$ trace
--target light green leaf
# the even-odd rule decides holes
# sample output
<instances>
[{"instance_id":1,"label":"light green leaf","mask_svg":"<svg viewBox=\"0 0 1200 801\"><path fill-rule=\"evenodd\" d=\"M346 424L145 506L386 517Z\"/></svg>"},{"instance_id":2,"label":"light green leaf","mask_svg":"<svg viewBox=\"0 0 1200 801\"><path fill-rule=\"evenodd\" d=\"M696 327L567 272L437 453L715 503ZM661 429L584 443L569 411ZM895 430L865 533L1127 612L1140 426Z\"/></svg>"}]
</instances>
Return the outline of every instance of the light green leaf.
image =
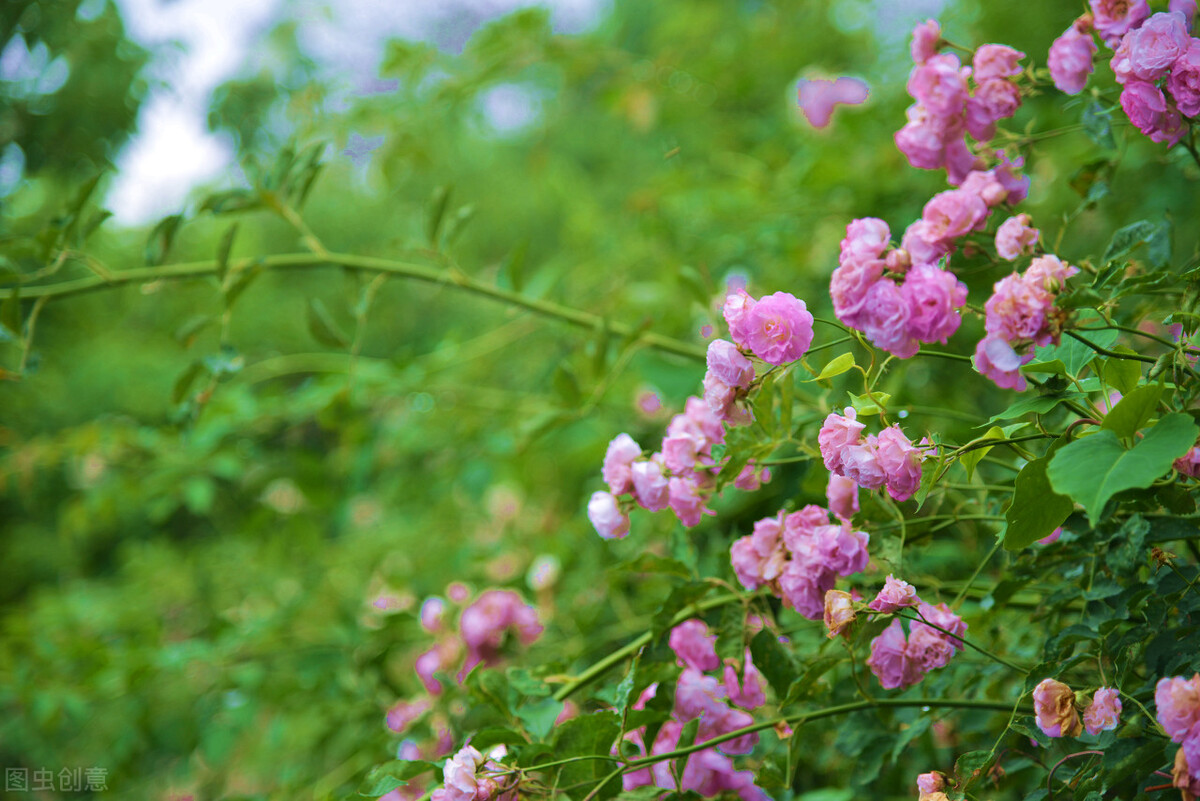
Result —
<instances>
[{"instance_id":1,"label":"light green leaf","mask_svg":"<svg viewBox=\"0 0 1200 801\"><path fill-rule=\"evenodd\" d=\"M1111 409L1102 422L1102 428L1112 431L1120 438L1131 438L1154 414L1164 388L1158 384L1151 384L1135 390L1127 395Z\"/></svg>"},{"instance_id":2,"label":"light green leaf","mask_svg":"<svg viewBox=\"0 0 1200 801\"><path fill-rule=\"evenodd\" d=\"M848 352L838 356L825 365L817 377L817 380L822 380L834 377L842 374L852 369L855 365L855 359L852 353Z\"/></svg>"},{"instance_id":3,"label":"light green leaf","mask_svg":"<svg viewBox=\"0 0 1200 801\"><path fill-rule=\"evenodd\" d=\"M1103 360L1100 370L1105 382L1111 387L1128 396L1136 388L1141 377L1142 369L1141 364L1137 361L1118 358L1108 358ZM1117 345L1111 349L1120 353L1133 355L1135 351L1123 345Z\"/></svg>"},{"instance_id":4,"label":"light green leaf","mask_svg":"<svg viewBox=\"0 0 1200 801\"><path fill-rule=\"evenodd\" d=\"M959 462L963 465L967 473L968 479L972 478L976 467L985 455L991 450L992 446L986 446L964 452L959 458ZM972 442L979 442L1005 439L1005 434L1001 428L993 426L982 436Z\"/></svg>"}]
</instances>

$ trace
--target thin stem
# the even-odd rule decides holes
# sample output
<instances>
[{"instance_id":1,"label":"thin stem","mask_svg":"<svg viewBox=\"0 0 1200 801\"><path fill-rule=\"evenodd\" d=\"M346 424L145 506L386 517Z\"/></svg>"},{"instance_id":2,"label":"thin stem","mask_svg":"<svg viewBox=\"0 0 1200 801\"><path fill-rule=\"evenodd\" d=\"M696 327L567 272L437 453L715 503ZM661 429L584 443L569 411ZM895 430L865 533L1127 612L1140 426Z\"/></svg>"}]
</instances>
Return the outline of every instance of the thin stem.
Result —
<instances>
[{"instance_id":1,"label":"thin stem","mask_svg":"<svg viewBox=\"0 0 1200 801\"><path fill-rule=\"evenodd\" d=\"M954 640L959 641L1000 664L1023 675L1027 675L1029 671L965 639L961 636L945 629L938 625L927 620L918 612L915 618L898 612L897 617L903 617L912 621L920 622L942 632Z\"/></svg>"},{"instance_id":2,"label":"thin stem","mask_svg":"<svg viewBox=\"0 0 1200 801\"><path fill-rule=\"evenodd\" d=\"M1049 772L1047 780L1048 799L1053 799L1053 789L1052 782L1055 771L1063 764L1067 761L1073 758L1086 755L1103 755L1104 751L1094 750L1087 750L1078 752L1065 756L1054 765Z\"/></svg>"},{"instance_id":3,"label":"thin stem","mask_svg":"<svg viewBox=\"0 0 1200 801\"><path fill-rule=\"evenodd\" d=\"M629 643L593 664L558 689L553 695L553 699L561 701L596 679L610 668L630 657L652 640L652 633L647 631ZM669 627L676 625L702 612L732 603L743 601L742 597L732 594L727 594L695 603L680 611L672 620Z\"/></svg>"},{"instance_id":4,"label":"thin stem","mask_svg":"<svg viewBox=\"0 0 1200 801\"><path fill-rule=\"evenodd\" d=\"M295 253L240 260L230 265L230 275L254 266L266 270L284 270L339 266L345 269L373 273L381 273L451 287L502 302L585 329L593 330L605 321L601 316L548 301L532 298L475 280L457 270L444 270L423 265L381 258L336 253L320 254ZM124 270L112 274L108 280L94 276L21 289L22 298L66 297L129 284L165 280L182 280L217 275L218 265L214 260ZM634 336L647 347L701 361L705 359L705 348L660 334L645 332L638 334L633 326L608 322L608 329L617 337Z\"/></svg>"},{"instance_id":5,"label":"thin stem","mask_svg":"<svg viewBox=\"0 0 1200 801\"><path fill-rule=\"evenodd\" d=\"M1156 363L1156 359L1152 357L1142 356L1138 354L1125 354L1110 350L1094 344L1074 331L1068 329L1065 333L1069 336L1086 345L1099 354L1113 358L1139 361L1145 363L1152 364Z\"/></svg>"},{"instance_id":6,"label":"thin stem","mask_svg":"<svg viewBox=\"0 0 1200 801\"><path fill-rule=\"evenodd\" d=\"M998 538L987 555L979 564L974 572L968 580L963 586L953 601L952 606L957 607L961 602L985 566L997 552L1002 541Z\"/></svg>"}]
</instances>

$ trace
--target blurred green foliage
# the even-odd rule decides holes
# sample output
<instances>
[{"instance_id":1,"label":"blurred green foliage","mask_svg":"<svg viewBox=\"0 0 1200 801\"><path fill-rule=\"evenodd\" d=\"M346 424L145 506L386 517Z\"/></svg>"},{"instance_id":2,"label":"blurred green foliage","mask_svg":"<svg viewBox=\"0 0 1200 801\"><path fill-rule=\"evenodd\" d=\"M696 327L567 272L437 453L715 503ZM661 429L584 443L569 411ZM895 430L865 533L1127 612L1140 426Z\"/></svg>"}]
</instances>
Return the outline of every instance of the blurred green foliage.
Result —
<instances>
[{"instance_id":1,"label":"blurred green foliage","mask_svg":"<svg viewBox=\"0 0 1200 801\"><path fill-rule=\"evenodd\" d=\"M544 10L522 10L477 30L460 55L405 41L390 42L379 72L396 91L338 101L297 47L293 20L273 35L285 72L242 76L217 91L209 123L238 135L244 176L162 216L182 216L146 231L119 230L99 217L101 193L78 193L88 165L101 165L132 124L144 54L125 39L112 7L83 24L74 3L5 3L0 42L20 34L71 64L67 83L46 98L5 95L0 141L21 144L30 176L1 218L5 266L18 275L85 281L154 263L183 264L228 256L241 273L136 283L37 304L26 297L0 343L4 375L0 432L0 766L102 766L115 793L131 797L350 798L367 768L393 757L399 740L382 725L385 708L420 691L411 661L431 643L415 620L420 601L453 583L514 588L536 604L549 631L522 662L542 676L579 671L646 626L681 580L608 568L651 549L699 575L730 577L728 543L786 503L821 501L826 474L802 462L783 466L761 492L722 498L716 521L685 535L663 516L640 516L628 541L601 543L582 514L608 440L621 429L648 444L700 383L701 363L438 285L332 267L256 270L252 259L311 248L422 264L702 346L727 280L745 277L754 293L789 290L830 318L826 288L848 220L879 215L900 232L941 185L941 176L912 171L891 141L904 118L908 19L881 18L888 3L618 1L594 32L555 35ZM1196 219L1196 169L1113 121L1113 148L1098 148L1078 124L1089 103L1112 109L1109 96L1032 96L1007 129L1063 130L1028 161L1034 191L1025 207L1064 260L1097 257L1115 229L1135 219ZM914 766L951 765L961 747L996 728L993 713L972 712L945 723L913 709L880 713L903 740L871 718L797 736L802 759L791 791L775 761L779 798L855 782L880 799L910 797ZM908 413L906 429L966 443L1008 402L952 362L923 359L885 376L881 385ZM1044 567L1024 551L992 567L1035 624L1018 628L971 618L972 633L1030 657L1081 608L1102 619L1090 580L1045 607ZM1043 65L1047 48L1078 8L959 2L938 16L949 39L1007 42ZM991 524L969 520L919 536L903 557L907 573L929 577L931 600L950 600L994 539ZM872 84L868 105L840 110L828 131L810 129L794 108L797 77L859 73ZM967 656L971 671L931 675L920 691L961 695L999 681L997 665ZM1008 268L978 257L959 266L977 304ZM456 743L489 714L477 695L460 690ZM859 386L840 376L836 393L802 390L812 420ZM562 564L557 585L536 591L525 575L539 556ZM825 642L821 630L788 631L805 661ZM1172 259L1193 257L1195 233L1178 224ZM660 643L636 689L668 668ZM814 687L843 701L855 692L815 676ZM643 414L636 400L652 390L666 409ZM1166 573L1154 585L1172 599L1181 587ZM873 501L865 516L885 522L892 513ZM722 641L722 656L740 653L737 635ZM1064 557L1064 579L1084 569ZM505 105L518 122L498 128ZM1035 767L1019 756L1009 772Z\"/></svg>"}]
</instances>

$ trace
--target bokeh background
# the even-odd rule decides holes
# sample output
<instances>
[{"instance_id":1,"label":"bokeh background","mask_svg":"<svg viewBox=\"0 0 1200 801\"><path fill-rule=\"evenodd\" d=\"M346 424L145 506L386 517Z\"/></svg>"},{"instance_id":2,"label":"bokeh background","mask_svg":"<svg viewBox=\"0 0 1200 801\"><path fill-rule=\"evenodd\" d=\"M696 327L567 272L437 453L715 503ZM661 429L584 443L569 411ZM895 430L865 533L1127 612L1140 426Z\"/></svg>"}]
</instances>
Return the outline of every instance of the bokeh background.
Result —
<instances>
[{"instance_id":1,"label":"bokeh background","mask_svg":"<svg viewBox=\"0 0 1200 801\"><path fill-rule=\"evenodd\" d=\"M538 607L548 631L522 660L583 664L604 653L656 609L668 584L609 569L647 549L689 557L710 573L728 576L728 542L787 501L821 500L825 473L790 464L762 492L721 499L718 520L685 535L668 516L639 515L627 541L602 543L583 515L608 440L621 430L651 444L703 377L701 362L642 348L445 287L393 279L369 289L369 278L333 269L263 272L228 311L213 280L141 283L47 303L28 353L10 330L0 336L0 541L0 768L104 767L109 798L338 798L352 796L364 771L397 751L383 711L420 688L411 661L429 642L414 620L421 601L454 583L515 589ZM234 258L304 251L296 230L267 209L234 212L211 201L259 185L288 154L308 150L323 164L301 209L310 230L332 251L428 263L703 347L727 284L745 281L754 294L789 290L828 316L827 282L848 220L878 215L902 231L944 178L911 169L891 141L904 119L909 30L931 15L957 43L1008 42L1042 66L1050 43L1079 12L1078 3L896 2L889 0L561 0L541 7L509 0L287 2L9 0L0 7L0 271L37 273L66 227L91 260L67 259L55 280L143 266L148 235L161 218L182 214L165 262L211 260L235 220ZM1029 98L1008 130L1065 128L1026 169L1034 177L1028 210L1066 260L1092 252L1134 213L1195 220L1195 187L1163 151L1119 126L1101 161L1077 121L1086 102L1055 95ZM906 429L964 437L999 407L982 382L964 382L957 364L913 362L888 389L905 401ZM813 129L795 107L800 78L856 75L871 86L867 104L839 109L827 130ZM963 523L959 542L934 542L917 557L942 575L971 572L974 538L991 535ZM983 262L961 272L978 304L1004 269ZM847 781L816 767L801 776L798 794ZM906 770L880 783L911 796ZM1055 165L1088 161L1090 171L1058 175Z\"/></svg>"}]
</instances>

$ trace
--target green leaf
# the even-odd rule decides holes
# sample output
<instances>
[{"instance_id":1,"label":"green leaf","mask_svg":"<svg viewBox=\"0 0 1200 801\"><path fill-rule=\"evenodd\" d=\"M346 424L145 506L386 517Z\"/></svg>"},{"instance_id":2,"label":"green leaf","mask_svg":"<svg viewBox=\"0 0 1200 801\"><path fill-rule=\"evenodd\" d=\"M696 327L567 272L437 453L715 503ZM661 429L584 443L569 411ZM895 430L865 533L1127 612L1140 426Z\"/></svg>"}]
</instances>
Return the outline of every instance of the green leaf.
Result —
<instances>
[{"instance_id":1,"label":"green leaf","mask_svg":"<svg viewBox=\"0 0 1200 801\"><path fill-rule=\"evenodd\" d=\"M223 283L228 270L228 266L229 258L233 243L238 231L239 223L235 222L227 229L218 246L216 259L217 263L217 276L219 281Z\"/></svg>"},{"instance_id":2,"label":"green leaf","mask_svg":"<svg viewBox=\"0 0 1200 801\"><path fill-rule=\"evenodd\" d=\"M533 697L544 697L551 693L550 687L543 681L533 676L525 669L512 667L505 671L508 678L509 685L519 693Z\"/></svg>"},{"instance_id":3,"label":"green leaf","mask_svg":"<svg viewBox=\"0 0 1200 801\"><path fill-rule=\"evenodd\" d=\"M1102 428L1113 432L1120 438L1130 438L1148 422L1155 412L1164 387L1159 384L1151 384L1137 389L1127 395L1112 408L1102 421Z\"/></svg>"},{"instance_id":4,"label":"green leaf","mask_svg":"<svg viewBox=\"0 0 1200 801\"><path fill-rule=\"evenodd\" d=\"M751 654L755 665L775 691L777 697L784 698L798 675L798 670L791 656L778 641L777 636L763 628L752 639L750 645Z\"/></svg>"},{"instance_id":5,"label":"green leaf","mask_svg":"<svg viewBox=\"0 0 1200 801\"><path fill-rule=\"evenodd\" d=\"M1118 576L1132 576L1147 560L1146 538L1150 531L1150 525L1143 517L1135 514L1125 521L1117 535L1110 543L1106 555L1106 563Z\"/></svg>"},{"instance_id":6,"label":"green leaf","mask_svg":"<svg viewBox=\"0 0 1200 801\"><path fill-rule=\"evenodd\" d=\"M993 760L992 751L978 750L964 753L956 760L954 770L962 785L966 785L975 779L981 777Z\"/></svg>"},{"instance_id":7,"label":"green leaf","mask_svg":"<svg viewBox=\"0 0 1200 801\"><path fill-rule=\"evenodd\" d=\"M1167 258L1169 258L1169 227L1164 223L1153 223L1143 220L1131 224L1116 231L1105 251L1102 261L1107 264L1130 255L1143 246L1147 246L1149 260L1155 266L1161 266L1167 259L1163 259L1164 249L1164 239Z\"/></svg>"},{"instance_id":8,"label":"green leaf","mask_svg":"<svg viewBox=\"0 0 1200 801\"><path fill-rule=\"evenodd\" d=\"M1054 491L1047 476L1051 455L1029 462L1021 469L1016 478L1013 499L1005 513L1007 524L1003 541L1004 548L1011 551L1020 550L1047 536L1064 523L1074 509L1074 504L1070 499Z\"/></svg>"},{"instance_id":9,"label":"green leaf","mask_svg":"<svg viewBox=\"0 0 1200 801\"><path fill-rule=\"evenodd\" d=\"M777 427L774 411L775 389L775 381L778 374L774 372L762 378L751 403L756 423L762 426L768 435L773 435Z\"/></svg>"},{"instance_id":10,"label":"green leaf","mask_svg":"<svg viewBox=\"0 0 1200 801\"><path fill-rule=\"evenodd\" d=\"M1136 389L1141 378L1142 370L1140 361L1112 357L1104 359L1101 363L1100 372L1106 384L1124 395L1128 395ZM1117 345L1112 348L1115 352L1131 355L1136 355L1133 350L1123 345Z\"/></svg>"},{"instance_id":11,"label":"green leaf","mask_svg":"<svg viewBox=\"0 0 1200 801\"><path fill-rule=\"evenodd\" d=\"M226 309L231 308L235 302L257 276L261 273L264 268L261 262L256 261L245 269L239 272L231 273L234 277L231 283L223 289L224 298Z\"/></svg>"},{"instance_id":12,"label":"green leaf","mask_svg":"<svg viewBox=\"0 0 1200 801\"><path fill-rule=\"evenodd\" d=\"M177 328L173 335L175 340L185 348L190 348L198 335L203 329L214 322L214 318L210 315L196 315L188 319Z\"/></svg>"},{"instance_id":13,"label":"green leaf","mask_svg":"<svg viewBox=\"0 0 1200 801\"><path fill-rule=\"evenodd\" d=\"M525 745L528 741L526 737L519 732L512 729L497 727L488 727L475 732L471 739L471 744L483 753L498 745Z\"/></svg>"},{"instance_id":14,"label":"green leaf","mask_svg":"<svg viewBox=\"0 0 1200 801\"><path fill-rule=\"evenodd\" d=\"M552 389L562 405L568 408L574 408L579 406L583 398L582 388L574 369L565 359L556 368L553 374L551 382Z\"/></svg>"},{"instance_id":15,"label":"green leaf","mask_svg":"<svg viewBox=\"0 0 1200 801\"><path fill-rule=\"evenodd\" d=\"M438 243L438 236L452 191L452 187L441 185L434 189L430 203L430 212L427 231L429 245L436 250Z\"/></svg>"},{"instance_id":16,"label":"green leaf","mask_svg":"<svg viewBox=\"0 0 1200 801\"><path fill-rule=\"evenodd\" d=\"M187 396L191 387L197 378L204 373L206 369L202 361L197 360L191 363L185 370L176 380L173 386L172 395L172 402L177 404L182 402Z\"/></svg>"},{"instance_id":17,"label":"green leaf","mask_svg":"<svg viewBox=\"0 0 1200 801\"><path fill-rule=\"evenodd\" d=\"M400 760L395 760L373 768L359 787L358 794L367 797L378 797L386 794L392 790L405 785L408 780L429 771L439 771L438 766L430 762L419 760L408 761Z\"/></svg>"},{"instance_id":18,"label":"green leaf","mask_svg":"<svg viewBox=\"0 0 1200 801\"><path fill-rule=\"evenodd\" d=\"M1003 420L1018 418L1030 413L1045 414L1051 411L1058 405L1062 403L1078 400L1087 397L1082 393L1072 391L1064 394L1048 394L1024 398L1020 399L1001 412L993 416L988 420L988 424Z\"/></svg>"},{"instance_id":19,"label":"green leaf","mask_svg":"<svg viewBox=\"0 0 1200 801\"><path fill-rule=\"evenodd\" d=\"M157 266L164 262L169 252L176 234L183 221L183 215L175 214L166 217L159 221L152 230L148 238L145 248L145 261L148 266Z\"/></svg>"},{"instance_id":20,"label":"green leaf","mask_svg":"<svg viewBox=\"0 0 1200 801\"><path fill-rule=\"evenodd\" d=\"M522 705L515 710L515 714L525 725L526 730L535 738L540 740L548 735L553 728L557 717L561 714L563 707L563 702L547 697L539 699L535 702Z\"/></svg>"},{"instance_id":21,"label":"green leaf","mask_svg":"<svg viewBox=\"0 0 1200 801\"><path fill-rule=\"evenodd\" d=\"M1064 375L1077 376L1097 355L1094 349L1072 337L1064 337L1059 346L1036 347L1034 361L1022 367L1022 372L1049 372ZM1118 332L1114 330L1098 330L1100 331L1076 332L1098 347L1107 348L1116 340Z\"/></svg>"},{"instance_id":22,"label":"green leaf","mask_svg":"<svg viewBox=\"0 0 1200 801\"><path fill-rule=\"evenodd\" d=\"M618 714L609 710L586 715L581 715L566 721L555 729L554 752L556 759L592 756L608 757L610 749L620 733L620 722ZM563 765L558 780L559 786L572 787L572 797L583 798L595 789L597 783L612 771L615 762L606 758L585 759ZM594 797L599 798L610 798L621 790L621 780L617 779L607 783Z\"/></svg>"},{"instance_id":23,"label":"green leaf","mask_svg":"<svg viewBox=\"0 0 1200 801\"><path fill-rule=\"evenodd\" d=\"M1053 456L1046 473L1054 491L1068 496L1084 506L1093 525L1099 521L1105 505L1114 494L1126 489L1150 487L1154 480L1170 469L1172 462L1188 451L1195 443L1199 429L1188 414L1172 413L1161 418L1132 449L1125 450L1114 431L1103 429L1062 448Z\"/></svg>"},{"instance_id":24,"label":"green leaf","mask_svg":"<svg viewBox=\"0 0 1200 801\"><path fill-rule=\"evenodd\" d=\"M1116 146L1111 127L1110 116L1112 109L1107 109L1097 101L1093 100L1083 108L1081 115L1081 123L1085 133L1095 144L1108 149L1115 149Z\"/></svg>"},{"instance_id":25,"label":"green leaf","mask_svg":"<svg viewBox=\"0 0 1200 801\"><path fill-rule=\"evenodd\" d=\"M838 356L826 364L818 375L817 380L822 380L834 377L842 374L852 369L855 365L855 358L853 353L847 352Z\"/></svg>"},{"instance_id":26,"label":"green leaf","mask_svg":"<svg viewBox=\"0 0 1200 801\"><path fill-rule=\"evenodd\" d=\"M851 393L847 393L852 406L859 415L875 415L886 409L887 404L891 398L891 394L880 392L875 392L869 397L865 395L861 396L855 395Z\"/></svg>"},{"instance_id":27,"label":"green leaf","mask_svg":"<svg viewBox=\"0 0 1200 801\"><path fill-rule=\"evenodd\" d=\"M341 349L346 349L351 345L350 340L346 334L342 332L320 299L310 297L307 308L307 317L308 329L313 338L326 347Z\"/></svg>"},{"instance_id":28,"label":"green leaf","mask_svg":"<svg viewBox=\"0 0 1200 801\"><path fill-rule=\"evenodd\" d=\"M964 467L967 473L968 479L972 478L976 467L985 455L991 450L992 446L976 448L963 453L958 460ZM984 434L972 442L978 442L1005 439L1005 433L1001 428L993 426Z\"/></svg>"},{"instance_id":29,"label":"green leaf","mask_svg":"<svg viewBox=\"0 0 1200 801\"><path fill-rule=\"evenodd\" d=\"M510 288L518 293L523 290L525 279L525 268L530 240L526 237L519 240L516 245L509 253L501 264L497 276L497 284L502 288Z\"/></svg>"}]
</instances>

